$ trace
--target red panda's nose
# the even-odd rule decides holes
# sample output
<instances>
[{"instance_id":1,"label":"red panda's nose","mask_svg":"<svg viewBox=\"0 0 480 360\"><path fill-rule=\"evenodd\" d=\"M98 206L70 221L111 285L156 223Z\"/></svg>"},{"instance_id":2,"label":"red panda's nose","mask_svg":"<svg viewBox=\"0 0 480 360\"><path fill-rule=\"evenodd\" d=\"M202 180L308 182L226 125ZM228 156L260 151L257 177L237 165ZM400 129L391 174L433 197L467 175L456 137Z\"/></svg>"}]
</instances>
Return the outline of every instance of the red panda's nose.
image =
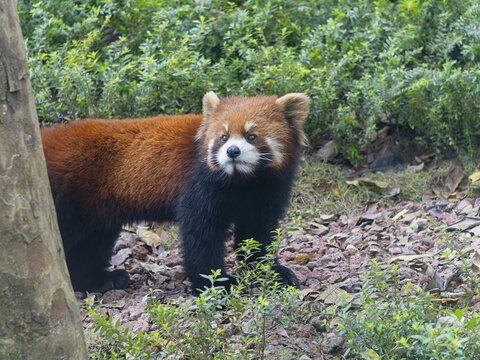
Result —
<instances>
[{"instance_id":1,"label":"red panda's nose","mask_svg":"<svg viewBox=\"0 0 480 360\"><path fill-rule=\"evenodd\" d=\"M238 157L241 153L241 152L238 146L234 145L233 145L229 147L226 152L227 152L228 157L229 157L232 159L234 159Z\"/></svg>"}]
</instances>

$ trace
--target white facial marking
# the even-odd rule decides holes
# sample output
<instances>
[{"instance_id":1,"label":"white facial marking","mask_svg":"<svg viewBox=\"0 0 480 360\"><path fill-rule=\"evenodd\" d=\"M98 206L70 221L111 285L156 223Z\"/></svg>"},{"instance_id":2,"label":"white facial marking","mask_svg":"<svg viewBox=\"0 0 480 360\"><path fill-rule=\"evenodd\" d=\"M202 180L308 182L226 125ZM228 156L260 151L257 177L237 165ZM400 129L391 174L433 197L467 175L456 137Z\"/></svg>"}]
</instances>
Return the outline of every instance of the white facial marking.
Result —
<instances>
[{"instance_id":1,"label":"white facial marking","mask_svg":"<svg viewBox=\"0 0 480 360\"><path fill-rule=\"evenodd\" d=\"M213 139L211 139L208 144L207 149L207 161L209 165L213 165L212 153L213 147L215 140Z\"/></svg>"},{"instance_id":2,"label":"white facial marking","mask_svg":"<svg viewBox=\"0 0 480 360\"><path fill-rule=\"evenodd\" d=\"M270 137L266 137L266 141L270 148L273 156L273 161L277 163L277 164L281 164L283 160L282 145L274 138Z\"/></svg>"},{"instance_id":3,"label":"white facial marking","mask_svg":"<svg viewBox=\"0 0 480 360\"><path fill-rule=\"evenodd\" d=\"M251 121L247 121L245 124L244 129L245 127L245 132L248 132L252 127L256 125L255 123Z\"/></svg>"},{"instance_id":4,"label":"white facial marking","mask_svg":"<svg viewBox=\"0 0 480 360\"><path fill-rule=\"evenodd\" d=\"M260 154L257 148L253 145L249 143L242 137L235 136L230 138L217 152L217 161L221 169L223 169L227 174L232 175L235 170L241 173L248 174L253 172L260 158ZM227 151L231 146L237 146L240 150L240 155L234 159L232 159L228 156Z\"/></svg>"},{"instance_id":5,"label":"white facial marking","mask_svg":"<svg viewBox=\"0 0 480 360\"><path fill-rule=\"evenodd\" d=\"M225 131L228 132L228 124L224 124Z\"/></svg>"},{"instance_id":6,"label":"white facial marking","mask_svg":"<svg viewBox=\"0 0 480 360\"><path fill-rule=\"evenodd\" d=\"M229 175L232 175L234 171L234 167L235 168L233 164L231 163L227 163L226 165L222 167L225 172Z\"/></svg>"}]
</instances>

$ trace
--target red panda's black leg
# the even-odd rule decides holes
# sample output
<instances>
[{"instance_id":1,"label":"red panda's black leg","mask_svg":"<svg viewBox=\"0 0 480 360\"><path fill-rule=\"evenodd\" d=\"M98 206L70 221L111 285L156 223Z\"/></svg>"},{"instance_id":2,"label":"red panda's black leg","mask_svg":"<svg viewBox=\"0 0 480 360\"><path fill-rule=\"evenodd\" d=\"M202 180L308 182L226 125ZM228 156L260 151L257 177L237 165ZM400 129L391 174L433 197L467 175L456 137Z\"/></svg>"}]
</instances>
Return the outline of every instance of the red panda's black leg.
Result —
<instances>
[{"instance_id":1,"label":"red panda's black leg","mask_svg":"<svg viewBox=\"0 0 480 360\"><path fill-rule=\"evenodd\" d=\"M200 275L211 275L213 270L221 270L221 277L229 280L216 285L223 286L229 291L230 285L236 282L235 278L226 274L224 259L224 245L227 235L227 230L230 224L227 216L222 210L222 206L216 201L217 199L213 190L207 186L200 186L201 180L189 189L182 199L177 210L177 218L183 247L184 269L188 279L192 284L192 289L195 293L211 285L210 281ZM208 184L206 181L203 185Z\"/></svg>"},{"instance_id":2,"label":"red panda's black leg","mask_svg":"<svg viewBox=\"0 0 480 360\"><path fill-rule=\"evenodd\" d=\"M209 280L201 276L201 274L207 275L211 275L213 270L221 270L221 277L229 279L221 283L217 283L218 286L225 286L228 290L231 284L235 282L234 278L226 274L224 262L224 243L226 236L226 227L219 228L209 225L199 225L198 223L205 222L206 219L197 215L196 217L180 222L180 232L182 237L184 264L185 271L188 278L192 283L192 288L195 293L211 285Z\"/></svg>"},{"instance_id":3,"label":"red panda's black leg","mask_svg":"<svg viewBox=\"0 0 480 360\"><path fill-rule=\"evenodd\" d=\"M76 241L74 245L66 249L66 256L67 262L73 287L75 291L104 292L113 289L125 287L129 279L128 273L124 270L107 271L106 269L110 266L110 262L113 246L117 236L117 232L103 232L91 233L82 239Z\"/></svg>"},{"instance_id":4,"label":"red panda's black leg","mask_svg":"<svg viewBox=\"0 0 480 360\"><path fill-rule=\"evenodd\" d=\"M256 221L252 218L237 222L235 225L235 248L237 249L244 240L252 238L261 244L259 251L246 258L247 262L253 262L266 255L266 249L272 242L273 231L277 227L277 223L274 219L269 220L265 219L264 220L260 214L256 217ZM299 281L295 274L288 268L278 263L278 259L275 257L273 269L276 273L278 273L284 285L290 285L297 286L299 285ZM240 257L244 256L241 252L237 255Z\"/></svg>"}]
</instances>

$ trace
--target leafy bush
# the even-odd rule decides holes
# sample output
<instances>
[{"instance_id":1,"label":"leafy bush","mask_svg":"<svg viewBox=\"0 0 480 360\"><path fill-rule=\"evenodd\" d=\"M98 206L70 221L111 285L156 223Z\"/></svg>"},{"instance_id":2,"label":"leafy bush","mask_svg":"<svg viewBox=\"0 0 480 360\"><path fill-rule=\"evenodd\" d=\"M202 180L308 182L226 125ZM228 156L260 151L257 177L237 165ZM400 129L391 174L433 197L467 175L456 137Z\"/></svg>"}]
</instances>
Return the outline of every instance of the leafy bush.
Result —
<instances>
[{"instance_id":1,"label":"leafy bush","mask_svg":"<svg viewBox=\"0 0 480 360\"><path fill-rule=\"evenodd\" d=\"M26 1L18 0L18 4L28 51L32 80L39 116L43 124L88 117L125 117L201 111L201 96L211 89L222 95L241 94L304 92L312 97L312 109L306 127L308 137L328 136L334 139L338 148L345 157L355 163L380 118L403 129L415 129L418 139L441 153L449 146L462 156L474 156L478 143L480 127L479 103L480 87L480 0L401 0L397 1L329 0L322 1L238 0L229 2L216 0L189 1L167 0L63 0Z\"/></svg>"},{"instance_id":2,"label":"leafy bush","mask_svg":"<svg viewBox=\"0 0 480 360\"><path fill-rule=\"evenodd\" d=\"M388 268L372 260L372 270L366 273L360 290L359 299L360 307L356 312L351 312L351 303L345 302L338 307L333 308L331 313L337 320L335 325L338 333L346 338L344 356L349 357L360 356L365 359L378 359L382 358L395 359L457 359L461 360L476 359L480 357L480 314L465 308L450 309L439 305L442 301L430 293L402 281L395 266Z\"/></svg>"},{"instance_id":3,"label":"leafy bush","mask_svg":"<svg viewBox=\"0 0 480 360\"><path fill-rule=\"evenodd\" d=\"M260 244L251 239L245 241L239 250L246 257L239 263L240 276L238 285L232 287L229 293L221 286L223 280L219 271L213 271L211 275L205 276L211 281L211 286L205 289L196 300L183 306L168 303L164 304L155 299L153 290L144 301L148 301L147 310L151 322L156 325L157 330L147 334L134 332L101 314L101 306L89 304L88 314L94 321L93 328L105 343L104 347L95 351L91 349L90 358L95 359L116 359L120 358L135 359L165 358L172 359L263 359L266 347L269 328L279 323L289 323L297 314L297 291L291 287L281 288L277 276L272 269L274 255L279 244L275 244L261 261L247 264L244 260L259 250ZM281 237L282 233L278 231L277 238Z\"/></svg>"}]
</instances>

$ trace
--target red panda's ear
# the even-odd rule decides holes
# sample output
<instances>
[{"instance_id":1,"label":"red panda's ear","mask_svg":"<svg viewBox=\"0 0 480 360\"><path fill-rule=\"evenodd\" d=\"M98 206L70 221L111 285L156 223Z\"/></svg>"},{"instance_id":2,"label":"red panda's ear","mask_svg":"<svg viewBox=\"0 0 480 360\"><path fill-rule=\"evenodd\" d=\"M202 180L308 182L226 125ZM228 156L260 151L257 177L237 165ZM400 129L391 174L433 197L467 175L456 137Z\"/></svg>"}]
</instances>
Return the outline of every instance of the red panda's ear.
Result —
<instances>
[{"instance_id":1,"label":"red panda's ear","mask_svg":"<svg viewBox=\"0 0 480 360\"><path fill-rule=\"evenodd\" d=\"M206 93L203 98L203 116L205 117L209 117L220 101L217 95L212 91L211 91L207 93Z\"/></svg>"},{"instance_id":2,"label":"red panda's ear","mask_svg":"<svg viewBox=\"0 0 480 360\"><path fill-rule=\"evenodd\" d=\"M202 121L197 131L195 138L197 141L202 138L206 130L208 122L213 111L219 104L220 100L216 94L212 90L204 95L203 100L203 116Z\"/></svg>"},{"instance_id":3,"label":"red panda's ear","mask_svg":"<svg viewBox=\"0 0 480 360\"><path fill-rule=\"evenodd\" d=\"M310 98L304 94L300 93L291 93L277 99L276 102L283 110L284 114L286 118L294 127L297 131L298 138L301 144L304 145L306 144L306 137L304 133L303 126L305 120L308 114L309 110L309 106Z\"/></svg>"}]
</instances>

